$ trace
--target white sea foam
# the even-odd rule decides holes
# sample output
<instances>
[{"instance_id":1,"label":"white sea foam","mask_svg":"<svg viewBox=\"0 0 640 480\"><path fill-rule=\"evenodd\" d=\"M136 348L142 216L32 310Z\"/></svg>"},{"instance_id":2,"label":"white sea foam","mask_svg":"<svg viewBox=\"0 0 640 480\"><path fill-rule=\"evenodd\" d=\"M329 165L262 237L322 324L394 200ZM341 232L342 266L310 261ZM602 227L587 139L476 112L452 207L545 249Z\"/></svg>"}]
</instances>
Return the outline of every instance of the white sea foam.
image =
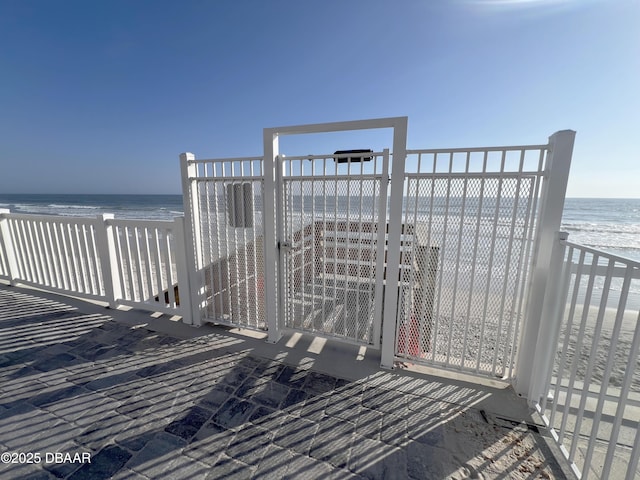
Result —
<instances>
[{"instance_id":1,"label":"white sea foam","mask_svg":"<svg viewBox=\"0 0 640 480\"><path fill-rule=\"evenodd\" d=\"M94 206L88 205L66 205L54 204L50 204L46 206L53 209L96 209L105 208L103 207Z\"/></svg>"}]
</instances>

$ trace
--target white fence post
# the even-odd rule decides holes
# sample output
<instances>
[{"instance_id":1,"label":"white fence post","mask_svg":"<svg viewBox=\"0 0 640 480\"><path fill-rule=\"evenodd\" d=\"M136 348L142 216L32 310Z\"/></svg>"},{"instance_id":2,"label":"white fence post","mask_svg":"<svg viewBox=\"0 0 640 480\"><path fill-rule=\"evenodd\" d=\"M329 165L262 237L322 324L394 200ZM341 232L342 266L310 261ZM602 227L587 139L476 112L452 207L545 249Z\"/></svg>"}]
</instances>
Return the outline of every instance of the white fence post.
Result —
<instances>
[{"instance_id":1,"label":"white fence post","mask_svg":"<svg viewBox=\"0 0 640 480\"><path fill-rule=\"evenodd\" d=\"M564 264L565 243L568 237L567 232L557 232L556 241L552 250L550 267L543 304L533 363L529 390L527 397L530 402L539 402L543 395L547 395L548 391L546 383L549 371L556 351L562 320L561 302L566 300L560 291L566 265Z\"/></svg>"},{"instance_id":2,"label":"white fence post","mask_svg":"<svg viewBox=\"0 0 640 480\"><path fill-rule=\"evenodd\" d=\"M0 209L0 248L2 248L5 254L6 264L7 264L9 281L11 286L15 286L18 282L19 276L18 264L17 263L10 229L8 223L7 215L11 214L9 209Z\"/></svg>"},{"instance_id":3,"label":"white fence post","mask_svg":"<svg viewBox=\"0 0 640 480\"><path fill-rule=\"evenodd\" d=\"M282 315L282 309L277 308L282 296L276 289L276 283L279 290L285 287L278 281L281 268L276 267L280 260L280 256L276 242L280 232L276 232L276 226L271 217L272 213L276 211L276 182L281 180L275 178L277 157L279 153L279 138L276 130L265 128L263 132L263 146L264 150L263 165L264 191L263 201L264 251L264 299L266 310L268 333L268 342L276 343L281 337L277 315ZM277 212L278 216L283 212Z\"/></svg>"},{"instance_id":4,"label":"white fence post","mask_svg":"<svg viewBox=\"0 0 640 480\"><path fill-rule=\"evenodd\" d=\"M388 213L389 223L386 286L384 298L384 307L382 328L381 367L391 369L394 365L396 333L398 290L398 274L400 263L401 237L403 220L402 216L406 153L407 132L408 122L407 117L402 117L395 120L393 138L393 154L391 168L391 182L390 209ZM380 212L381 215L386 215L386 212Z\"/></svg>"},{"instance_id":5,"label":"white fence post","mask_svg":"<svg viewBox=\"0 0 640 480\"><path fill-rule=\"evenodd\" d=\"M515 391L525 397L530 393L533 379L533 367L536 356L537 342L541 325L546 286L552 266L552 253L557 233L560 228L575 136L575 131L565 130L554 133L549 139L549 148L542 192L538 228L531 280L531 286L525 313L524 326L520 339L516 367ZM530 402L536 400L529 398Z\"/></svg>"},{"instance_id":6,"label":"white fence post","mask_svg":"<svg viewBox=\"0 0 640 480\"><path fill-rule=\"evenodd\" d=\"M202 238L200 226L200 198L195 178L197 174L197 166L194 162L196 156L192 153L187 152L180 154L180 162L182 182L184 217L183 242L186 259L186 270L188 277L188 288L184 293L191 296L187 303L190 307L190 311L184 310L183 322L195 325L201 325L201 307L205 300L205 294L204 277L202 273L203 266L202 255Z\"/></svg>"},{"instance_id":7,"label":"white fence post","mask_svg":"<svg viewBox=\"0 0 640 480\"><path fill-rule=\"evenodd\" d=\"M114 214L105 213L97 216L98 221L96 225L96 240L98 252L100 259L102 279L105 290L105 295L111 308L117 308L117 302L122 296L120 281L118 274L119 268L117 260L116 249L113 234L113 228L107 221L114 219Z\"/></svg>"},{"instance_id":8,"label":"white fence post","mask_svg":"<svg viewBox=\"0 0 640 480\"><path fill-rule=\"evenodd\" d=\"M188 259L187 250L185 243L186 234L185 233L185 224L184 217L174 217L174 235L178 291L180 304L180 308L183 313L183 323L198 326L202 325L200 316L194 317L192 313L191 293L192 289L190 283L189 268L191 264Z\"/></svg>"}]
</instances>

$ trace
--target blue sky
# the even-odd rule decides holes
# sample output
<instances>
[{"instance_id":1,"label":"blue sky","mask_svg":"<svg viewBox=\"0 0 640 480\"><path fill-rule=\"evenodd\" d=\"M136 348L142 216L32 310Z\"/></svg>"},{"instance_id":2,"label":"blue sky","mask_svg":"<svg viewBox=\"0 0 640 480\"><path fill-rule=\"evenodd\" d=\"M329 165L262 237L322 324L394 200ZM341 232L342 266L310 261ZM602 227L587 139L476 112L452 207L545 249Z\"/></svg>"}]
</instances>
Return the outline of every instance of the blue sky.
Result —
<instances>
[{"instance_id":1,"label":"blue sky","mask_svg":"<svg viewBox=\"0 0 640 480\"><path fill-rule=\"evenodd\" d=\"M429 148L544 143L552 132L569 128L577 131L568 195L588 197L640 197L640 4L635 0L455 0L191 1L68 1L0 0L0 193L180 193L178 154L186 150L207 158L262 154L263 127L395 116L409 116L408 148ZM362 148L367 139L354 132L352 144L334 148ZM307 153L326 153L310 142Z\"/></svg>"}]
</instances>

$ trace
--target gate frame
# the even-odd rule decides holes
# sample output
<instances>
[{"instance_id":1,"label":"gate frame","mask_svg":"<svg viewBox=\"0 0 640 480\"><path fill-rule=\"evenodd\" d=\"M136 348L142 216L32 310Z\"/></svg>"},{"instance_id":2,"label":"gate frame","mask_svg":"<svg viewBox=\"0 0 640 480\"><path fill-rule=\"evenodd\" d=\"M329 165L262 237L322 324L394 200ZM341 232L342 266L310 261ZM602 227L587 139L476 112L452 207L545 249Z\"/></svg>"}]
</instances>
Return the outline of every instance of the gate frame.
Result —
<instances>
[{"instance_id":1,"label":"gate frame","mask_svg":"<svg viewBox=\"0 0 640 480\"><path fill-rule=\"evenodd\" d=\"M390 117L384 118L267 128L263 129L264 165L264 212L273 211L277 222L264 222L265 247L264 264L265 286L264 290L269 343L276 343L282 335L278 314L282 313L282 295L278 295L277 286L283 287L280 277L282 270L279 242L283 240L278 238L280 220L277 214L276 183L280 176L278 171L279 137L283 135L307 134L389 128L393 129L392 159L390 171L390 208L386 215L390 217L388 237L388 245L399 245L401 238L402 216L402 205L406 152L408 117ZM395 336L395 309L397 301L398 277L391 274L387 279L382 320L381 367L393 369ZM400 259L400 249L388 248L387 270L393 272L398 270ZM277 302L269 301L277 297Z\"/></svg>"}]
</instances>

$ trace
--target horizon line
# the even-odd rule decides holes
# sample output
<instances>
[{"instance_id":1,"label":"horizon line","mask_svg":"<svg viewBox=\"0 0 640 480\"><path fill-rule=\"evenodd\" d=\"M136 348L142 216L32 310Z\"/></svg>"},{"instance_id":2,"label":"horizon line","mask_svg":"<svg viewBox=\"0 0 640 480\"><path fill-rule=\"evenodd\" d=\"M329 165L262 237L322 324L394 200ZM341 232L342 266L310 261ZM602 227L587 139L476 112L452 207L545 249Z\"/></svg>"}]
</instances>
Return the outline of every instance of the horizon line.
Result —
<instances>
[{"instance_id":1,"label":"horizon line","mask_svg":"<svg viewBox=\"0 0 640 480\"><path fill-rule=\"evenodd\" d=\"M4 193L0 192L0 196L3 195L39 195L44 196L51 195L49 196L58 195L75 195L98 196L121 196L132 195L141 196L161 196L159 195L183 196L183 193L137 193L133 192L125 193L85 193L77 192L71 193L67 192L47 193L34 193L30 192L10 193ZM566 196L565 199L585 199L598 200L640 200L640 197L607 197L579 196Z\"/></svg>"}]
</instances>

